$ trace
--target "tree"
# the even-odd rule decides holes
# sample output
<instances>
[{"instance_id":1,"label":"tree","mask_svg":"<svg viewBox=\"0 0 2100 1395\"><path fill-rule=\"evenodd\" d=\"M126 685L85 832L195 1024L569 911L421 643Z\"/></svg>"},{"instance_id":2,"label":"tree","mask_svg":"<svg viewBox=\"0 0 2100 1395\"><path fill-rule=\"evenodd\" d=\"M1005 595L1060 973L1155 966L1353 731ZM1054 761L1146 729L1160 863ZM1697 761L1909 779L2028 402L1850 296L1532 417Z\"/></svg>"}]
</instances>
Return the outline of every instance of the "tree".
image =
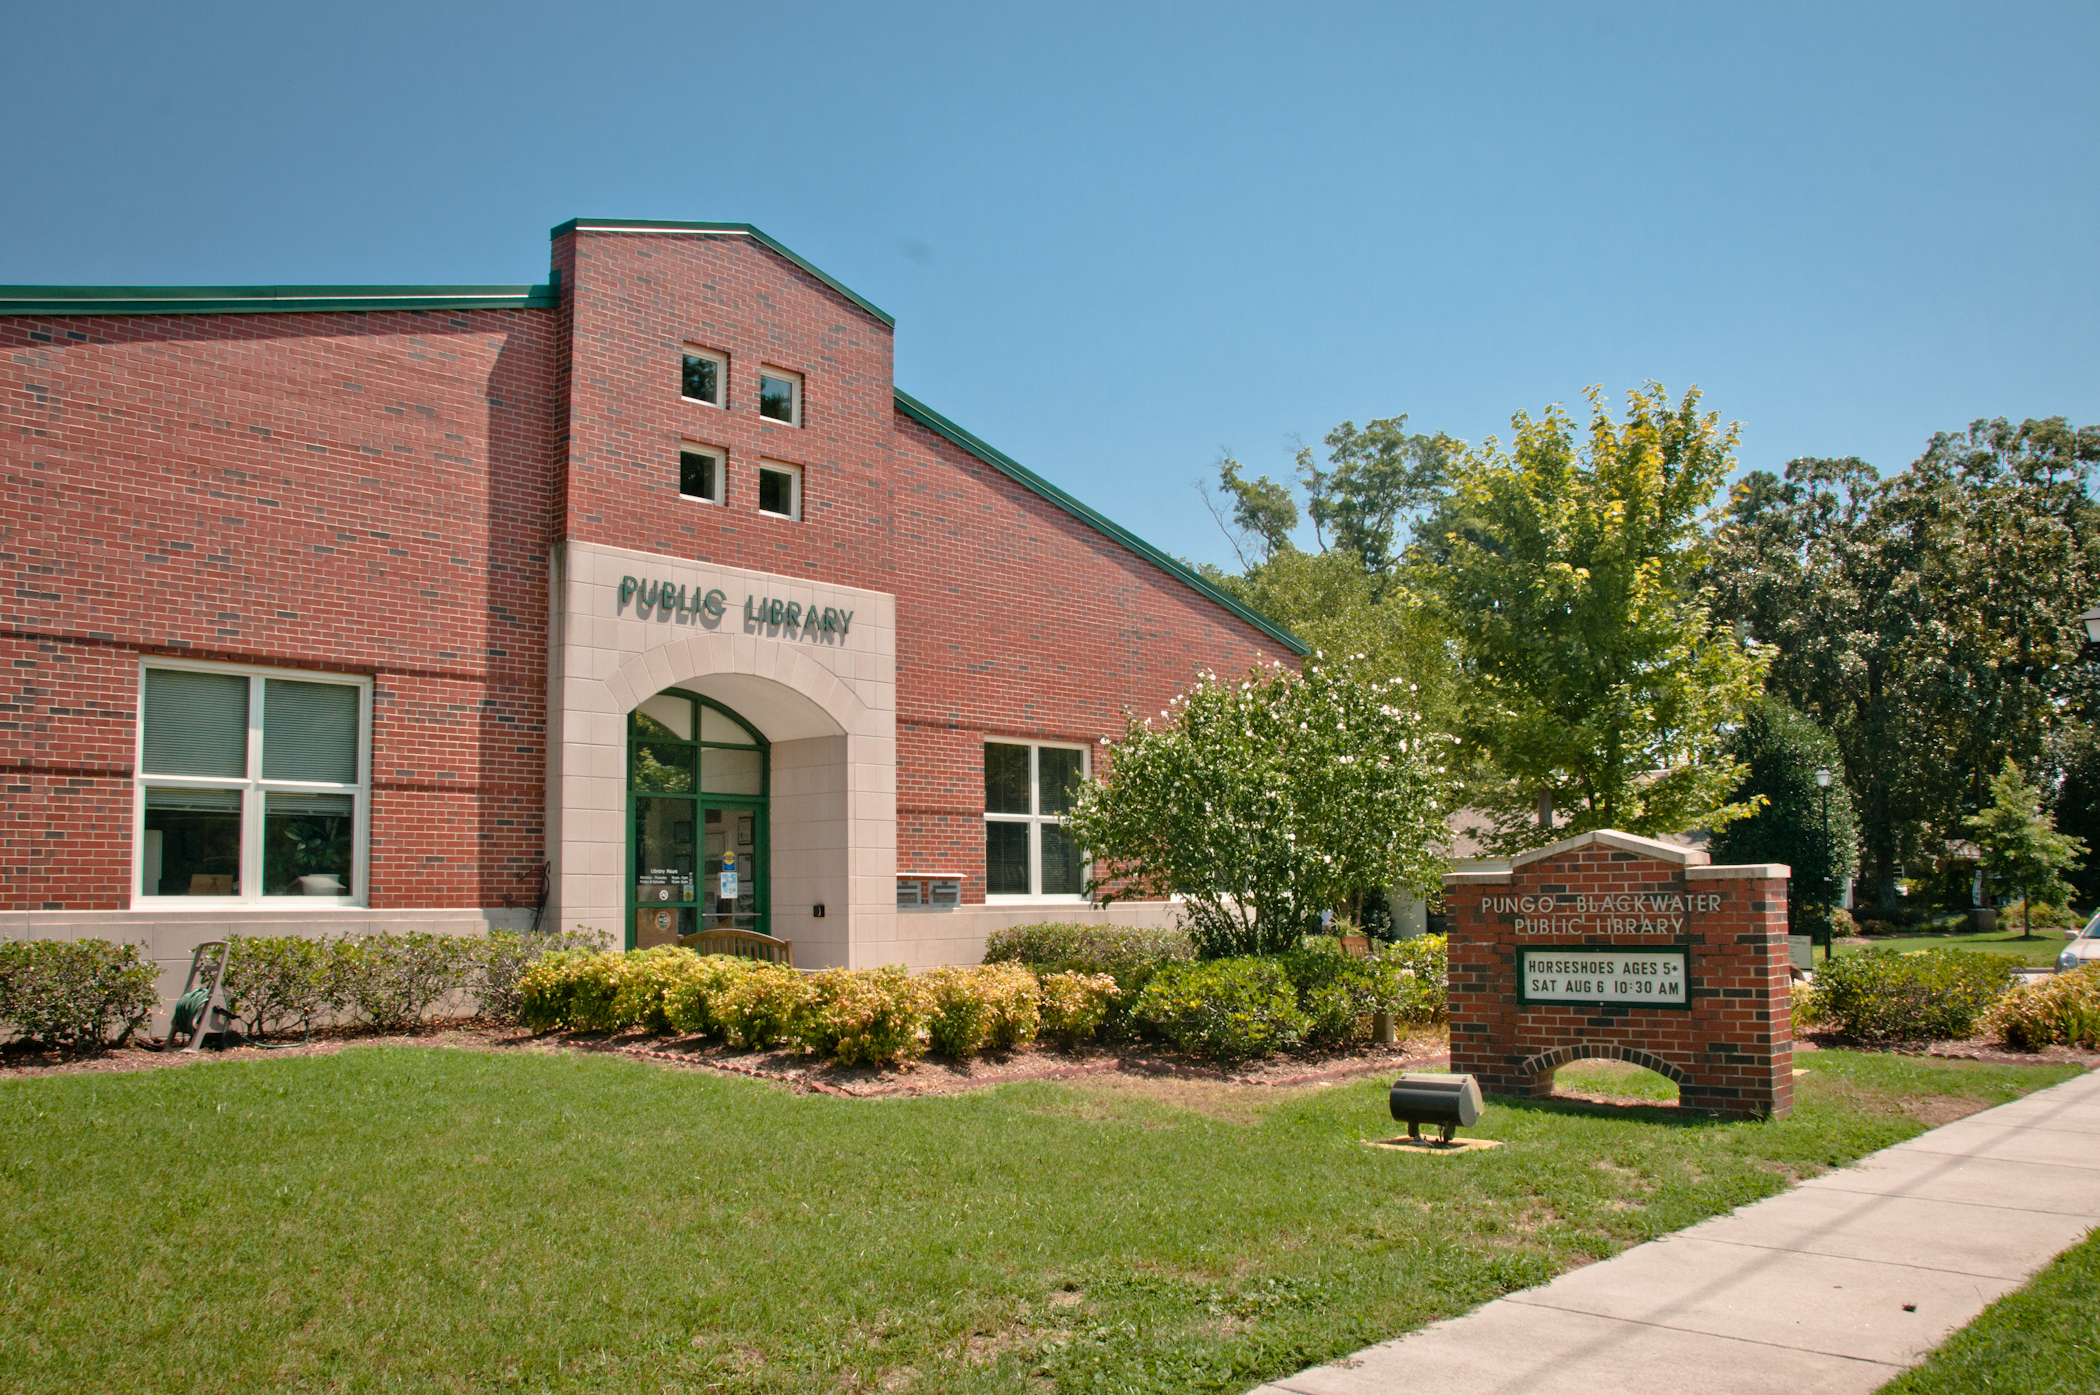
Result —
<instances>
[{"instance_id":1,"label":"tree","mask_svg":"<svg viewBox=\"0 0 2100 1395\"><path fill-rule=\"evenodd\" d=\"M1987 879L2019 893L2023 900L2023 938L2032 938L2031 903L2036 898L2062 898L2067 891L2062 874L2079 866L2087 849L2082 840L2057 832L2052 819L2042 811L2040 790L2025 780L2018 767L2009 758L1990 782L1991 805L1964 820L1982 852L1981 864Z\"/></svg>"},{"instance_id":2,"label":"tree","mask_svg":"<svg viewBox=\"0 0 2100 1395\"><path fill-rule=\"evenodd\" d=\"M1444 435L1406 432L1406 414L1371 421L1361 430L1346 420L1323 438L1330 451L1326 467L1317 464L1312 448L1300 446L1296 458L1299 481L1305 488L1318 551L1323 555L1345 554L1371 576L1388 577L1400 561L1396 539L1403 519L1441 497L1452 452L1461 444ZM1242 464L1227 452L1216 463L1223 506L1206 491L1205 500L1247 571L1280 554L1299 550L1292 538L1301 516L1289 486L1264 475L1248 481Z\"/></svg>"},{"instance_id":3,"label":"tree","mask_svg":"<svg viewBox=\"0 0 2100 1395\"><path fill-rule=\"evenodd\" d=\"M2008 756L2029 770L2051 762L2060 773L2083 747L2075 731L2089 722L2075 693L2083 635L2074 616L2100 594L2100 548L2086 486L2092 461L2100 458L2100 432L2051 419L2013 426L2001 419L1936 436L1909 470L1884 481L1860 460L1795 460L1780 477L1755 471L1740 482L1714 544L1710 577L1716 613L1774 647L1769 689L1837 735L1861 810L1863 854L1877 903L1892 905L1903 864L1939 855L1986 799L1993 773Z\"/></svg>"},{"instance_id":4,"label":"tree","mask_svg":"<svg viewBox=\"0 0 2100 1395\"><path fill-rule=\"evenodd\" d=\"M1696 389L1675 404L1653 382L1630 395L1624 420L1613 420L1598 389L1590 389L1591 425L1579 445L1570 415L1556 405L1537 418L1519 412L1509 453L1494 439L1454 454L1452 499L1436 516L1449 530L1420 551L1421 572L1460 648L1465 696L1460 735L1476 763L1466 793L1494 822L1493 843L1512 851L1607 825L1652 836L1702 827L1718 830L1752 809L1730 800L1744 769L1724 748L1724 733L1762 686L1764 656L1711 624L1700 590L1711 501L1732 468L1736 429L1698 412Z\"/></svg>"},{"instance_id":5,"label":"tree","mask_svg":"<svg viewBox=\"0 0 2100 1395\"><path fill-rule=\"evenodd\" d=\"M1105 771L1082 787L1065 825L1094 860L1098 872L1089 892L1105 897L1183 895L1190 931L1205 955L1274 952L1293 947L1331 910L1362 889L1404 884L1428 896L1437 889L1442 870L1444 742L1422 721L1405 680L1364 678L1343 660L1300 674L1278 668L1235 679L1206 675L1155 718L1129 717L1126 734L1111 744Z\"/></svg>"},{"instance_id":6,"label":"tree","mask_svg":"<svg viewBox=\"0 0 2100 1395\"><path fill-rule=\"evenodd\" d=\"M1755 813L1717 832L1708 848L1714 860L1721 863L1785 862L1791 869L1789 908L1805 905L1827 907L1839 901L1843 882L1857 873L1856 814L1835 737L1781 701L1768 696L1752 702L1726 741L1731 754L1748 769L1733 797L1736 803L1760 805ZM1832 782L1826 791L1815 782L1817 769L1828 771Z\"/></svg>"}]
</instances>

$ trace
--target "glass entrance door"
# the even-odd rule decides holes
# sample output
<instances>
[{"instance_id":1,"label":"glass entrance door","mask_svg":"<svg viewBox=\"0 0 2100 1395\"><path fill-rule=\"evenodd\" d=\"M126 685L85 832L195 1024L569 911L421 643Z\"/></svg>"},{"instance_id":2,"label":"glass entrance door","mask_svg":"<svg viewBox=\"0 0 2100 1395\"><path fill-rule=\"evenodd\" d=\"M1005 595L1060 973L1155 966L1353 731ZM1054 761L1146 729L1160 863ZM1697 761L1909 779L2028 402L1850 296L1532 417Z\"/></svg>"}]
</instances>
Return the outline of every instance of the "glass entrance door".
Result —
<instances>
[{"instance_id":1,"label":"glass entrance door","mask_svg":"<svg viewBox=\"0 0 2100 1395\"><path fill-rule=\"evenodd\" d=\"M630 826L628 845L631 927L627 944L633 948L692 942L703 929L738 928L767 933L767 743L736 715L704 698L668 691L645 700L630 717L628 763Z\"/></svg>"}]
</instances>

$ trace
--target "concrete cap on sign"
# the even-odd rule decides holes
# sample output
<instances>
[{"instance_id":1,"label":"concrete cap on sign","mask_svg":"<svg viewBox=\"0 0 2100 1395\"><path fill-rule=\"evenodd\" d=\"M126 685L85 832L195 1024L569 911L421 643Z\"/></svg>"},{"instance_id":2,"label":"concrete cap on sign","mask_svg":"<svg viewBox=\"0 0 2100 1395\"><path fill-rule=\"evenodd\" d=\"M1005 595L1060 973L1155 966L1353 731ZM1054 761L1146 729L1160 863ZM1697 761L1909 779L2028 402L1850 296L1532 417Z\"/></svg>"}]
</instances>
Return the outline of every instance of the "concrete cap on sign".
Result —
<instances>
[{"instance_id":1,"label":"concrete cap on sign","mask_svg":"<svg viewBox=\"0 0 2100 1395\"><path fill-rule=\"evenodd\" d=\"M1760 863L1753 864L1717 865L1687 868L1686 875L1687 880L1756 879L1791 879L1791 869L1788 864Z\"/></svg>"},{"instance_id":2,"label":"concrete cap on sign","mask_svg":"<svg viewBox=\"0 0 2100 1395\"><path fill-rule=\"evenodd\" d=\"M1519 854L1512 858L1512 869L1589 846L1602 846L1688 867L1701 867L1711 861L1706 853L1698 849L1630 834L1611 829L1593 830L1547 846Z\"/></svg>"}]
</instances>

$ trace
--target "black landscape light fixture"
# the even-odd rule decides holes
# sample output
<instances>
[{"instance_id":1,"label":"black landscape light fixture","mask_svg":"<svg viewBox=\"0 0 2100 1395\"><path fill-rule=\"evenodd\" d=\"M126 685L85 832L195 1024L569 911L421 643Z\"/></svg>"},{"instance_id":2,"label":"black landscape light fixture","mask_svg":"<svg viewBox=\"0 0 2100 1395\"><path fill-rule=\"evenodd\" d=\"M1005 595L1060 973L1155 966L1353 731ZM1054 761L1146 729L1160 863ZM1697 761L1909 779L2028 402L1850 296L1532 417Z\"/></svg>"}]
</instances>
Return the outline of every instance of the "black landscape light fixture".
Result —
<instances>
[{"instance_id":1,"label":"black landscape light fixture","mask_svg":"<svg viewBox=\"0 0 2100 1395\"><path fill-rule=\"evenodd\" d=\"M1420 1126L1426 1123L1440 1126L1442 1144L1452 1144L1457 1127L1470 1127L1479 1120L1483 1106L1482 1094L1474 1075L1406 1073L1390 1089L1389 1106L1394 1121L1407 1123L1409 1140L1421 1141Z\"/></svg>"},{"instance_id":2,"label":"black landscape light fixture","mask_svg":"<svg viewBox=\"0 0 2100 1395\"><path fill-rule=\"evenodd\" d=\"M2081 613L2077 618L2082 624L2089 639L2096 643L2100 643L2100 604Z\"/></svg>"},{"instance_id":3,"label":"black landscape light fixture","mask_svg":"<svg viewBox=\"0 0 2100 1395\"><path fill-rule=\"evenodd\" d=\"M1824 879L1830 882L1831 878L1829 832L1829 795L1833 780L1832 772L1827 768L1819 767L1814 773L1815 782L1821 794L1822 814L1822 844L1820 852L1825 864ZM1823 942L1826 960L1830 958L1833 948L1829 917L1826 913L1817 935Z\"/></svg>"}]
</instances>

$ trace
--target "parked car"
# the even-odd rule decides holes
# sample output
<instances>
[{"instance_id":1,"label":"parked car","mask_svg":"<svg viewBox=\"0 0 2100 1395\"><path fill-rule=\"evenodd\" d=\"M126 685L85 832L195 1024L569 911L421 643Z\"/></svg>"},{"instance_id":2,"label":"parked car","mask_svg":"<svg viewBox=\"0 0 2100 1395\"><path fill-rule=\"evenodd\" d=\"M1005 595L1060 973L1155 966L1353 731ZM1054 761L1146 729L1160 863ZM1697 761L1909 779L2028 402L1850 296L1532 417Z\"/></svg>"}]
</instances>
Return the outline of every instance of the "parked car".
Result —
<instances>
[{"instance_id":1,"label":"parked car","mask_svg":"<svg viewBox=\"0 0 2100 1395\"><path fill-rule=\"evenodd\" d=\"M2056 966L2059 972L2074 970L2088 963L2100 962L2100 913L2096 913L2076 935L2058 957Z\"/></svg>"}]
</instances>

